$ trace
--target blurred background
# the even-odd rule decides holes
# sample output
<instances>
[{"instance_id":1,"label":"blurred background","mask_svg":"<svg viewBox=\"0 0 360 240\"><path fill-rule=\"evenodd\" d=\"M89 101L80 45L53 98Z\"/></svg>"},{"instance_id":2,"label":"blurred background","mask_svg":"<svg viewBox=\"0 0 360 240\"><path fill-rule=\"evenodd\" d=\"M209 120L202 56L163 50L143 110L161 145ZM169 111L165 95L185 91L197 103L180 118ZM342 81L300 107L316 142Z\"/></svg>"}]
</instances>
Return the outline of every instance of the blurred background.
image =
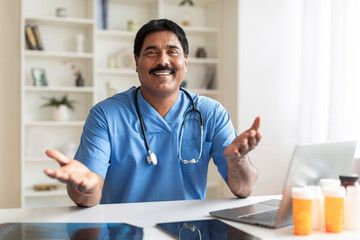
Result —
<instances>
[{"instance_id":1,"label":"blurred background","mask_svg":"<svg viewBox=\"0 0 360 240\"><path fill-rule=\"evenodd\" d=\"M230 113L234 125L239 133L249 128L257 115L262 117L261 129L263 136L261 144L249 156L260 173L253 195L281 194L287 168L296 144L346 140L359 140L360 136L360 13L360 2L356 0L229 0L193 0L195 8L188 10L186 20L191 20L195 10L203 14L203 29L192 25L183 27L198 48L203 42L207 48L208 60L197 59L194 52L193 72L201 73L203 65L216 65L215 85L202 89L189 81L188 86L200 94L207 95L220 101ZM28 169L43 169L32 165L50 164L36 156L30 157L26 155L37 151L37 145L31 145L42 135L37 132L56 134L69 126L50 124L45 116L47 112L38 113L29 104L39 104L33 95L39 94L39 89L33 89L29 68L51 59L47 69L55 68L54 75L70 72L70 67L59 64L62 73L56 73L56 61L74 59L83 68L89 68L84 89L52 88L50 92L40 92L46 94L68 92L89 108L96 102L106 97L110 90L120 91L114 79L119 78L107 70L101 73L102 63L108 61L107 56L101 56L98 51L107 44L102 42L112 31L100 30L96 11L97 1L89 0L91 14L85 14L81 19L55 20L32 16L50 9L55 10L55 6L47 6L38 0L32 5L31 0L15 1L0 0L0 108L2 113L0 119L0 208L9 208L33 206L42 206L48 199L41 197L43 193L27 193L26 178L32 179L41 172L27 174ZM83 55L64 55L46 52L40 54L32 52L25 46L24 25L37 23L45 45L51 47L52 38L46 35L47 25L52 21L61 25L60 33L75 34L65 28L67 23L85 26L85 39L91 38L91 43L85 43ZM169 17L180 1L167 0L162 2L147 1L141 11L156 8L158 12L151 11L148 17ZM209 183L216 183L215 188L208 191L208 197L232 197L212 166L209 173ZM81 122L88 112L84 110L73 117L70 127L81 129ZM112 8L127 6L135 15L140 13L127 0L108 0L117 2ZM65 45L73 52L77 46L76 41ZM137 85L137 81L125 76L128 85ZM214 41L197 40L201 34ZM128 53L121 53L121 61L128 60ZM356 160L352 171L360 173ZM57 3L72 4L65 0L56 0ZM215 10L215 23L206 14L213 16ZM179 13L179 23L186 13ZM77 132L73 137L75 142L81 130ZM359 147L354 157L360 158ZM123 38L127 33L115 33ZM88 1L84 0L79 3L89 5ZM130 35L129 41L130 46L134 35ZM59 195L46 195L50 199ZM72 14L70 4L67 13ZM109 23L109 28L117 28ZM94 92L103 89L103 93ZM30 101L25 100L30 94ZM28 5L27 10L21 9ZM80 41L81 35L76 35Z\"/></svg>"}]
</instances>

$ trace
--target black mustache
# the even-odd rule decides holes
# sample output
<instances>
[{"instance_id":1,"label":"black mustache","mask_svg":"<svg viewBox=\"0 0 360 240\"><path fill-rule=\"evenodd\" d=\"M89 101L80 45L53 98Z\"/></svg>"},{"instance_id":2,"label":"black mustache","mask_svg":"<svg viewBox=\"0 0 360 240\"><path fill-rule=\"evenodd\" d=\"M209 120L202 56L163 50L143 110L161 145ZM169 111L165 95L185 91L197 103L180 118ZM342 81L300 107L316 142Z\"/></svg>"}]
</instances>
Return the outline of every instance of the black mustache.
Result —
<instances>
[{"instance_id":1,"label":"black mustache","mask_svg":"<svg viewBox=\"0 0 360 240\"><path fill-rule=\"evenodd\" d=\"M155 73L153 72L165 70L170 71L171 75L172 74L176 73L176 70L174 68L170 68L170 67L166 65L164 66L159 65L158 67L157 65L157 67L150 70L149 73L150 74Z\"/></svg>"}]
</instances>

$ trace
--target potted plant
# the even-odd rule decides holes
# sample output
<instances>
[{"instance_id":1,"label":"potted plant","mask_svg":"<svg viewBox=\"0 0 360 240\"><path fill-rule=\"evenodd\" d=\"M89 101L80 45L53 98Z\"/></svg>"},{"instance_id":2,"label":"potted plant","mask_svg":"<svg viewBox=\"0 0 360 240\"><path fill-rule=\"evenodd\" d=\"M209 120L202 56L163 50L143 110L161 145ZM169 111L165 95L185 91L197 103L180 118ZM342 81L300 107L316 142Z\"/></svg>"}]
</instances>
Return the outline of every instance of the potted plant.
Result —
<instances>
[{"instance_id":1,"label":"potted plant","mask_svg":"<svg viewBox=\"0 0 360 240\"><path fill-rule=\"evenodd\" d=\"M51 107L52 109L52 120L57 121L65 121L69 120L69 110L74 110L74 106L75 100L69 100L66 94L60 98L52 97L41 97L48 101L41 106L44 107Z\"/></svg>"},{"instance_id":2,"label":"potted plant","mask_svg":"<svg viewBox=\"0 0 360 240\"><path fill-rule=\"evenodd\" d=\"M178 4L181 6L185 5L187 2L190 6L194 6L194 4L192 0L183 0Z\"/></svg>"},{"instance_id":3,"label":"potted plant","mask_svg":"<svg viewBox=\"0 0 360 240\"><path fill-rule=\"evenodd\" d=\"M179 4L183 9L182 15L182 19L181 24L184 26L190 26L191 24L191 11L189 7L195 6L192 0L182 0ZM185 6L188 5L190 6Z\"/></svg>"}]
</instances>

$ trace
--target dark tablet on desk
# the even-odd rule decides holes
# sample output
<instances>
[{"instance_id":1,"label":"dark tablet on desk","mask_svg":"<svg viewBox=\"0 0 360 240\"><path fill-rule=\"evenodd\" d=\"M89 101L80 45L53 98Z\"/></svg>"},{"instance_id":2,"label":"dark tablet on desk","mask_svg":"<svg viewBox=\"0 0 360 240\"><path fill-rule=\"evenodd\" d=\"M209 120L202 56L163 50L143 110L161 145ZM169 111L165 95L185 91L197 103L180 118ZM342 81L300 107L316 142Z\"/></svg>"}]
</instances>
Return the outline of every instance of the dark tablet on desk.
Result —
<instances>
[{"instance_id":1,"label":"dark tablet on desk","mask_svg":"<svg viewBox=\"0 0 360 240\"><path fill-rule=\"evenodd\" d=\"M18 239L25 240L31 239L34 240L68 239L86 240L99 239L108 239L115 240L120 239L139 240L143 238L143 229L141 228L124 223L7 223L3 224L0 224L0 240L16 240Z\"/></svg>"},{"instance_id":2,"label":"dark tablet on desk","mask_svg":"<svg viewBox=\"0 0 360 240\"><path fill-rule=\"evenodd\" d=\"M237 239L246 240L256 240L261 239L252 235L241 230L235 228L225 223L215 219L209 220L202 220L194 221L178 222L160 223L155 226L160 228L172 236L176 239L187 240L197 239L206 240L233 240Z\"/></svg>"}]
</instances>

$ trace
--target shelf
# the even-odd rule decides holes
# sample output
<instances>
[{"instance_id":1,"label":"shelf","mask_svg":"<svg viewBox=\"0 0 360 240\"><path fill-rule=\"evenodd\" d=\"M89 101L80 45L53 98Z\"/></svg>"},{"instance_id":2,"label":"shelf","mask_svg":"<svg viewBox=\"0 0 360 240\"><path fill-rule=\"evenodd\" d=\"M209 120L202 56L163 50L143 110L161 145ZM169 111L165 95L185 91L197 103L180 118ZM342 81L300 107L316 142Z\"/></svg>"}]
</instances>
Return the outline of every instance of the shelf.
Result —
<instances>
[{"instance_id":1,"label":"shelf","mask_svg":"<svg viewBox=\"0 0 360 240\"><path fill-rule=\"evenodd\" d=\"M26 163L43 163L54 162L54 160L50 158L42 157L25 157L24 159Z\"/></svg>"},{"instance_id":2,"label":"shelf","mask_svg":"<svg viewBox=\"0 0 360 240\"><path fill-rule=\"evenodd\" d=\"M187 33L217 33L219 32L218 28L210 27L193 26L189 27L183 26L183 30Z\"/></svg>"},{"instance_id":3,"label":"shelf","mask_svg":"<svg viewBox=\"0 0 360 240\"><path fill-rule=\"evenodd\" d=\"M98 37L124 37L135 38L136 32L127 31L113 30L97 30L96 33Z\"/></svg>"},{"instance_id":4,"label":"shelf","mask_svg":"<svg viewBox=\"0 0 360 240\"><path fill-rule=\"evenodd\" d=\"M25 50L25 56L28 57L45 57L64 58L69 58L88 59L92 59L94 55L93 53L85 53L67 52L54 52L48 51L30 50Z\"/></svg>"},{"instance_id":5,"label":"shelf","mask_svg":"<svg viewBox=\"0 0 360 240\"><path fill-rule=\"evenodd\" d=\"M27 127L81 127L84 125L85 121L32 121L30 122L26 122L25 125Z\"/></svg>"},{"instance_id":6,"label":"shelf","mask_svg":"<svg viewBox=\"0 0 360 240\"><path fill-rule=\"evenodd\" d=\"M188 59L188 63L192 63L205 64L218 64L218 59L214 58L199 58L189 57Z\"/></svg>"},{"instance_id":7,"label":"shelf","mask_svg":"<svg viewBox=\"0 0 360 240\"><path fill-rule=\"evenodd\" d=\"M193 0L194 4L194 7L206 7L210 5L216 4L220 1L218 0ZM163 0L163 4L174 4L180 6L178 7L183 7L178 4L182 1L178 0ZM187 3L186 6L189 6Z\"/></svg>"},{"instance_id":8,"label":"shelf","mask_svg":"<svg viewBox=\"0 0 360 240\"><path fill-rule=\"evenodd\" d=\"M198 93L196 94L203 95L218 95L219 93L219 91L215 89L187 89L191 92Z\"/></svg>"},{"instance_id":9,"label":"shelf","mask_svg":"<svg viewBox=\"0 0 360 240\"><path fill-rule=\"evenodd\" d=\"M155 4L159 1L157 0L111 0L115 3L119 3L127 5L131 5L135 6L138 5L140 6L149 5Z\"/></svg>"},{"instance_id":10,"label":"shelf","mask_svg":"<svg viewBox=\"0 0 360 240\"><path fill-rule=\"evenodd\" d=\"M92 93L94 92L94 88L92 87L86 87L60 86L26 86L25 89L25 91L30 92L69 92L88 93Z\"/></svg>"},{"instance_id":11,"label":"shelf","mask_svg":"<svg viewBox=\"0 0 360 240\"><path fill-rule=\"evenodd\" d=\"M134 68L125 69L123 68L111 69L103 68L99 68L97 71L98 74L122 74L137 75L137 73Z\"/></svg>"},{"instance_id":12,"label":"shelf","mask_svg":"<svg viewBox=\"0 0 360 240\"><path fill-rule=\"evenodd\" d=\"M42 191L36 191L33 189L26 189L25 194L24 192L25 197L43 197L60 196L66 196L68 195L65 186L63 187L59 187L61 188L56 190Z\"/></svg>"},{"instance_id":13,"label":"shelf","mask_svg":"<svg viewBox=\"0 0 360 240\"><path fill-rule=\"evenodd\" d=\"M48 157L25 157L24 159L25 163L52 163L56 162L55 160ZM66 156L69 158L73 158L74 157Z\"/></svg>"},{"instance_id":14,"label":"shelf","mask_svg":"<svg viewBox=\"0 0 360 240\"><path fill-rule=\"evenodd\" d=\"M30 22L32 21L41 23L54 24L60 25L81 26L87 25L91 26L94 24L94 20L92 19L75 18L67 17L62 18L58 17L34 16L35 17L27 17L25 18L25 22Z\"/></svg>"}]
</instances>

